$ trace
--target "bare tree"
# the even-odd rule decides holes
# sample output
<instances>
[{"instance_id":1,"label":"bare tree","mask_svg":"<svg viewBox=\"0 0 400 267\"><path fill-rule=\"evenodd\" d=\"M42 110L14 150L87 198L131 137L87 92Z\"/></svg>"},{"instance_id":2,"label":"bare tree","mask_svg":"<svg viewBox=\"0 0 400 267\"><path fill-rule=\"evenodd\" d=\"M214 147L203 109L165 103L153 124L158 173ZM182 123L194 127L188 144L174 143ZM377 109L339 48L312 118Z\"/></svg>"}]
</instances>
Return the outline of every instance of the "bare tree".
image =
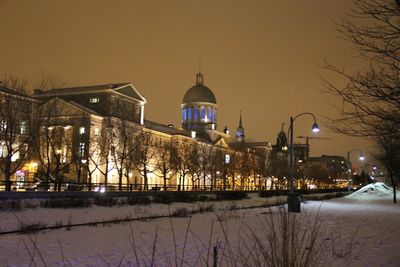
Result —
<instances>
[{"instance_id":1,"label":"bare tree","mask_svg":"<svg viewBox=\"0 0 400 267\"><path fill-rule=\"evenodd\" d=\"M200 151L200 147L201 145L197 142L191 142L188 148L189 150L188 156L187 158L189 166L189 172L192 184L192 189L193 191L196 187L196 182L200 181L201 173L201 166Z\"/></svg>"},{"instance_id":2,"label":"bare tree","mask_svg":"<svg viewBox=\"0 0 400 267\"><path fill-rule=\"evenodd\" d=\"M348 73L330 64L326 64L327 69L346 79L347 83L345 87L340 87L329 81L324 80L325 85L329 92L341 99L342 105L338 110L338 116L330 119L334 122L333 127L337 132L355 136L375 137L378 129L380 134L398 133L400 129L400 48L400 7L392 0L354 0L355 10L351 20L346 20L338 25L340 33L358 50L361 56L370 62L369 69L352 73Z\"/></svg>"},{"instance_id":3,"label":"bare tree","mask_svg":"<svg viewBox=\"0 0 400 267\"><path fill-rule=\"evenodd\" d=\"M208 171L211 176L211 191L215 189L220 189L218 185L219 183L220 178L222 174L223 170L224 154L222 150L218 148L214 148L211 154L209 167L209 171Z\"/></svg>"},{"instance_id":4,"label":"bare tree","mask_svg":"<svg viewBox=\"0 0 400 267\"><path fill-rule=\"evenodd\" d=\"M134 158L134 163L135 167L143 178L144 186L144 190L149 190L148 181L148 175L156 170L156 163L152 162L156 157L156 148L155 143L156 141L153 133L143 129L135 137L135 149L133 154Z\"/></svg>"},{"instance_id":5,"label":"bare tree","mask_svg":"<svg viewBox=\"0 0 400 267\"><path fill-rule=\"evenodd\" d=\"M38 158L40 162L40 168L45 180L49 179L54 181L56 185L54 189L60 191L64 178L63 172L67 171L69 169L70 165L74 163L78 154L74 146L73 129L71 122L67 119L68 115L68 111L64 109L59 98L55 98L39 105L38 109L36 127L36 133L38 136L35 147Z\"/></svg>"},{"instance_id":6,"label":"bare tree","mask_svg":"<svg viewBox=\"0 0 400 267\"><path fill-rule=\"evenodd\" d=\"M381 152L390 153L382 158L391 158L390 151L385 144L381 142L381 138L389 138L400 133L400 6L398 1L392 0L354 0L355 8L350 20L346 20L339 25L339 31L359 52L362 57L370 62L370 66L367 70L348 73L330 64L325 64L327 69L347 80L346 86L340 87L329 81L323 80L328 91L339 98L342 102L342 106L338 110L338 116L330 119L333 130L347 135L369 137L381 147Z\"/></svg>"},{"instance_id":7,"label":"bare tree","mask_svg":"<svg viewBox=\"0 0 400 267\"><path fill-rule=\"evenodd\" d=\"M107 190L109 174L115 167L114 160L113 156L115 152L115 148L113 142L113 126L110 118L106 118L103 122L100 132L93 140L96 146L95 150L97 155L92 155L90 158L92 164L96 166L96 167L104 177L104 182L106 190Z\"/></svg>"},{"instance_id":8,"label":"bare tree","mask_svg":"<svg viewBox=\"0 0 400 267\"><path fill-rule=\"evenodd\" d=\"M1 79L1 83L0 85L5 87L10 88L18 92L22 93L26 93L29 84L29 80L26 78L22 78L16 75L12 74L5 74Z\"/></svg>"},{"instance_id":9,"label":"bare tree","mask_svg":"<svg viewBox=\"0 0 400 267\"><path fill-rule=\"evenodd\" d=\"M185 188L185 184L186 176L190 173L191 163L190 159L191 155L191 145L190 141L184 140L178 142L178 148L177 167L179 178L178 187L178 191L183 190L184 192Z\"/></svg>"},{"instance_id":10,"label":"bare tree","mask_svg":"<svg viewBox=\"0 0 400 267\"><path fill-rule=\"evenodd\" d=\"M396 189L400 176L400 153L399 155L400 147L400 135L381 135L378 140L380 147L380 152L376 153L375 157L385 166L389 175L390 183L393 189L393 203L397 203Z\"/></svg>"},{"instance_id":11,"label":"bare tree","mask_svg":"<svg viewBox=\"0 0 400 267\"><path fill-rule=\"evenodd\" d=\"M158 159L157 164L157 175L163 179L163 188L165 192L167 189L167 184L168 180L171 180L173 176L177 173L178 165L178 145L176 141L171 139L169 139L161 142L157 148Z\"/></svg>"},{"instance_id":12,"label":"bare tree","mask_svg":"<svg viewBox=\"0 0 400 267\"><path fill-rule=\"evenodd\" d=\"M213 150L209 145L202 144L199 148L199 169L198 167L199 172L198 174L202 181L202 190L206 190L207 186L207 179L208 181L211 175L210 175L209 171L210 167Z\"/></svg>"},{"instance_id":13,"label":"bare tree","mask_svg":"<svg viewBox=\"0 0 400 267\"><path fill-rule=\"evenodd\" d=\"M122 187L123 177L127 178L127 184L129 184L129 172L131 167L133 163L131 155L135 152L135 145L139 143L134 142L135 134L135 130L132 124L127 120L122 119L117 121L114 127L114 132L115 136L114 140L114 146L115 148L113 154L115 165L118 175L118 187L119 191L122 191Z\"/></svg>"},{"instance_id":14,"label":"bare tree","mask_svg":"<svg viewBox=\"0 0 400 267\"><path fill-rule=\"evenodd\" d=\"M31 131L33 111L35 101L29 98L22 91L7 88L8 93L0 93L0 166L1 171L4 172L6 184L6 191L11 191L11 184L10 179L26 162L28 158L28 154L31 147L32 139L34 135ZM23 80L22 82L16 78L13 78L11 84L16 85L25 86Z\"/></svg>"}]
</instances>

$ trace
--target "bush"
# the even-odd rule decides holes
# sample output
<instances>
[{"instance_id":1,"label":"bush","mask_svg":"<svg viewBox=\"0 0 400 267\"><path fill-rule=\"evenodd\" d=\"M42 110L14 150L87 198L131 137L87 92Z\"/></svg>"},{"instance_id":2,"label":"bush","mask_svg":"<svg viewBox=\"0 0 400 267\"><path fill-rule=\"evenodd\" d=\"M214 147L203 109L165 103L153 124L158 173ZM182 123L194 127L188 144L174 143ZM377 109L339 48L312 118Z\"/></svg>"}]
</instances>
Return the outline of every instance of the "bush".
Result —
<instances>
[{"instance_id":1,"label":"bush","mask_svg":"<svg viewBox=\"0 0 400 267\"><path fill-rule=\"evenodd\" d=\"M187 217L192 213L186 208L179 208L175 210L171 215L171 217Z\"/></svg>"},{"instance_id":2,"label":"bush","mask_svg":"<svg viewBox=\"0 0 400 267\"><path fill-rule=\"evenodd\" d=\"M31 233L39 231L47 226L45 223L39 222L34 222L32 223L20 223L18 229L20 231L26 234L27 233Z\"/></svg>"},{"instance_id":3,"label":"bush","mask_svg":"<svg viewBox=\"0 0 400 267\"><path fill-rule=\"evenodd\" d=\"M40 202L40 206L46 208L73 208L88 207L92 204L88 198L64 198L62 199L48 199Z\"/></svg>"},{"instance_id":4,"label":"bush","mask_svg":"<svg viewBox=\"0 0 400 267\"><path fill-rule=\"evenodd\" d=\"M153 201L154 203L169 204L173 202L172 198L170 194L157 194L153 195Z\"/></svg>"},{"instance_id":5,"label":"bush","mask_svg":"<svg viewBox=\"0 0 400 267\"><path fill-rule=\"evenodd\" d=\"M259 193L259 197L266 198L267 198L280 195L284 195L288 193L288 191L282 190L272 190L270 191L260 191Z\"/></svg>"},{"instance_id":6,"label":"bush","mask_svg":"<svg viewBox=\"0 0 400 267\"><path fill-rule=\"evenodd\" d=\"M195 202L199 200L199 198L197 194L194 194L190 192L178 192L171 195L173 203L174 202L178 202L191 203Z\"/></svg>"},{"instance_id":7,"label":"bush","mask_svg":"<svg viewBox=\"0 0 400 267\"><path fill-rule=\"evenodd\" d=\"M213 212L215 209L214 204L210 204L208 205L199 205L199 207L198 212L200 213L209 212Z\"/></svg>"},{"instance_id":8,"label":"bush","mask_svg":"<svg viewBox=\"0 0 400 267\"><path fill-rule=\"evenodd\" d=\"M9 211L20 211L22 208L22 204L20 200L7 200L5 201L1 201L0 204L0 210Z\"/></svg>"},{"instance_id":9,"label":"bush","mask_svg":"<svg viewBox=\"0 0 400 267\"><path fill-rule=\"evenodd\" d=\"M115 206L118 202L117 199L115 199L111 197L97 197L95 198L94 199L94 204L98 206L102 206L109 207Z\"/></svg>"},{"instance_id":10,"label":"bush","mask_svg":"<svg viewBox=\"0 0 400 267\"><path fill-rule=\"evenodd\" d=\"M140 195L136 195L129 197L126 201L128 205L147 205L151 203L151 200L149 196Z\"/></svg>"},{"instance_id":11,"label":"bush","mask_svg":"<svg viewBox=\"0 0 400 267\"><path fill-rule=\"evenodd\" d=\"M218 192L217 195L217 199L215 199L221 201L224 200L239 200L243 199L248 198L247 193L242 191L228 191L224 192Z\"/></svg>"},{"instance_id":12,"label":"bush","mask_svg":"<svg viewBox=\"0 0 400 267\"><path fill-rule=\"evenodd\" d=\"M206 195L201 195L200 194L199 199L198 201L203 202L207 202L205 201L213 200L211 199Z\"/></svg>"}]
</instances>

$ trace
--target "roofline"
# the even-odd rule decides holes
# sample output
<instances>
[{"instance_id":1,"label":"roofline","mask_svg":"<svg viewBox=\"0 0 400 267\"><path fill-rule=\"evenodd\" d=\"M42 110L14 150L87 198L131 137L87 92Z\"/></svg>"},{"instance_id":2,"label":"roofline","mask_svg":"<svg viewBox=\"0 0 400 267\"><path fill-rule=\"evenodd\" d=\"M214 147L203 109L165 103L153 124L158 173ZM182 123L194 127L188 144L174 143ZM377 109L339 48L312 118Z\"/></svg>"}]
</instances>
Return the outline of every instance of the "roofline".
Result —
<instances>
[{"instance_id":1,"label":"roofline","mask_svg":"<svg viewBox=\"0 0 400 267\"><path fill-rule=\"evenodd\" d=\"M75 92L72 90L69 92L53 93L45 92L42 94L37 94L32 97L38 98L55 97L59 96L74 95L79 95L84 94L89 92L92 93L102 93L107 92L114 93L129 99L133 100L142 104L148 103L147 102L147 101L138 91L134 86L132 83L127 83L123 85L116 88L107 88L94 90L90 90ZM123 88L127 86L131 86L136 93L142 98L141 100L128 96L117 91L115 91ZM61 90L72 89L85 88L85 87L70 87L66 88L57 88L53 90ZM86 88L90 87L92 86L86 86Z\"/></svg>"},{"instance_id":2,"label":"roofline","mask_svg":"<svg viewBox=\"0 0 400 267\"><path fill-rule=\"evenodd\" d=\"M81 107L61 98L57 97L56 97L44 102L42 102L42 104L46 104L47 103L55 100L64 102L65 103L68 105L78 109L86 113L99 118L104 118L104 116L102 116L94 111L93 112L92 110L87 108L87 109ZM92 112L90 112L91 110Z\"/></svg>"},{"instance_id":3,"label":"roofline","mask_svg":"<svg viewBox=\"0 0 400 267\"><path fill-rule=\"evenodd\" d=\"M4 88L5 88L12 91L15 91L14 89L3 86L0 86L0 93L1 93L12 96L24 98L34 102L39 102L39 100L38 100L33 97L29 95L24 93L20 93L16 91L16 92L17 93L8 92L1 89Z\"/></svg>"}]
</instances>

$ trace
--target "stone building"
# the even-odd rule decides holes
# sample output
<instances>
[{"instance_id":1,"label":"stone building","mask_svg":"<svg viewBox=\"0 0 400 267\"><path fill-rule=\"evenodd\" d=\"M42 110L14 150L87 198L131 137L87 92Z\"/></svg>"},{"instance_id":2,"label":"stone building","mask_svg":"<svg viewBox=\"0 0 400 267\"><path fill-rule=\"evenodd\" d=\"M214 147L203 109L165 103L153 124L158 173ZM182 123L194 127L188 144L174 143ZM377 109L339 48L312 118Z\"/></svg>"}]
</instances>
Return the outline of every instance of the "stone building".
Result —
<instances>
[{"instance_id":1,"label":"stone building","mask_svg":"<svg viewBox=\"0 0 400 267\"><path fill-rule=\"evenodd\" d=\"M0 178L0 188L14 189L22 185L26 179L32 179L37 167L37 163L31 153L30 147L34 136L33 126L31 123L34 116L34 111L38 102L33 98L22 91L9 88L0 84ZM13 180L16 182L12 185L9 180Z\"/></svg>"},{"instance_id":2,"label":"stone building","mask_svg":"<svg viewBox=\"0 0 400 267\"><path fill-rule=\"evenodd\" d=\"M205 84L203 74L198 72L194 86L190 87L184 95L181 106L182 116L182 126L178 128L144 119L146 100L132 83L124 83L51 89L46 91L36 90L32 96L23 95L34 104L32 112L26 112L31 116L35 114L30 121L34 126L31 143L33 154L29 160L34 160L37 168L36 179L44 180L54 184L56 190L62 190L63 185L70 182L86 185L84 189L97 190L102 188L113 190L156 190L161 188L169 190L230 189L251 189L260 186L264 176L263 166L270 150L267 143L245 143L243 126L240 118L240 128L243 134L232 144L232 139L227 130L221 131L217 130L217 111L218 107L215 95ZM33 175L24 178L24 182L34 182ZM239 143L246 146L245 150L238 146Z\"/></svg>"}]
</instances>

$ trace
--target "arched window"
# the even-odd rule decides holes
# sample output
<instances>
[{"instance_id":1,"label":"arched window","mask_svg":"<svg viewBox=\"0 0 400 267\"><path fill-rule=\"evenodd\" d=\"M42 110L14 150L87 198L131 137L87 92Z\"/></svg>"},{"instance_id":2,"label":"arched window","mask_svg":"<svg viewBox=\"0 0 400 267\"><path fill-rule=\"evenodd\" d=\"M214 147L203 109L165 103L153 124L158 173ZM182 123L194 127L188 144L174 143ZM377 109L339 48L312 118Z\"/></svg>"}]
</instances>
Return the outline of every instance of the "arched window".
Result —
<instances>
[{"instance_id":1,"label":"arched window","mask_svg":"<svg viewBox=\"0 0 400 267\"><path fill-rule=\"evenodd\" d=\"M194 121L198 121L199 117L198 119L198 108L196 107L194 107L194 114L193 118L194 116Z\"/></svg>"},{"instance_id":2,"label":"arched window","mask_svg":"<svg viewBox=\"0 0 400 267\"><path fill-rule=\"evenodd\" d=\"M200 115L201 121L207 122L205 115L205 108L201 108L201 112Z\"/></svg>"},{"instance_id":3,"label":"arched window","mask_svg":"<svg viewBox=\"0 0 400 267\"><path fill-rule=\"evenodd\" d=\"M211 114L211 110L209 107L207 110L207 116L209 122L212 118Z\"/></svg>"},{"instance_id":4,"label":"arched window","mask_svg":"<svg viewBox=\"0 0 400 267\"><path fill-rule=\"evenodd\" d=\"M214 109L212 109L212 122L215 123L215 119L216 115L215 117L216 113Z\"/></svg>"},{"instance_id":5,"label":"arched window","mask_svg":"<svg viewBox=\"0 0 400 267\"><path fill-rule=\"evenodd\" d=\"M182 114L183 122L186 122L187 118L187 109L185 108L183 109L182 110Z\"/></svg>"},{"instance_id":6,"label":"arched window","mask_svg":"<svg viewBox=\"0 0 400 267\"><path fill-rule=\"evenodd\" d=\"M188 108L187 111L187 117L188 121L191 121L192 120L191 109L192 108Z\"/></svg>"}]
</instances>

